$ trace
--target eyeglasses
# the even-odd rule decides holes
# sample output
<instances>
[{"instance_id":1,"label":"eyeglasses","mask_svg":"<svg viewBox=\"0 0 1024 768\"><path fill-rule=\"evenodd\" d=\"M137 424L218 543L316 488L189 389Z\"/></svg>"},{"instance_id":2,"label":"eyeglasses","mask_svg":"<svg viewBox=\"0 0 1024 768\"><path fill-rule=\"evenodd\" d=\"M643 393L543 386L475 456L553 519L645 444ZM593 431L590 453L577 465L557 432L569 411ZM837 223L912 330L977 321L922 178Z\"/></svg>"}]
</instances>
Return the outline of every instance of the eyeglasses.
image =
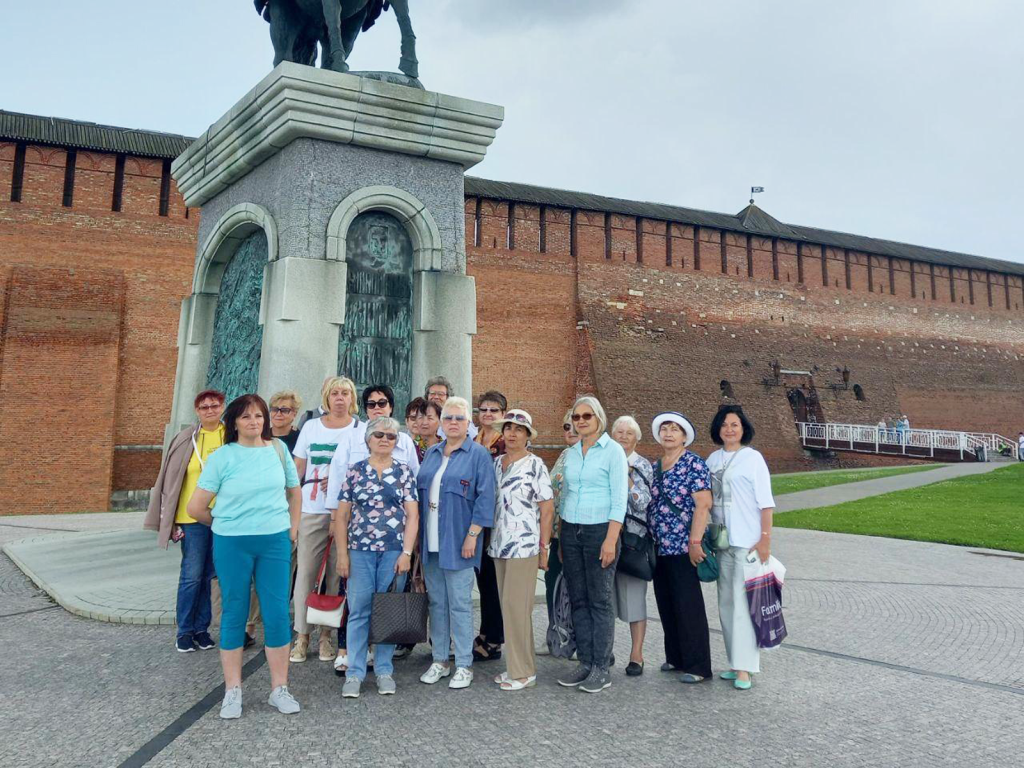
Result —
<instances>
[{"instance_id":1,"label":"eyeglasses","mask_svg":"<svg viewBox=\"0 0 1024 768\"><path fill-rule=\"evenodd\" d=\"M466 416L461 414L457 415L450 414L442 416L442 421L466 422L467 418Z\"/></svg>"},{"instance_id":2,"label":"eyeglasses","mask_svg":"<svg viewBox=\"0 0 1024 768\"><path fill-rule=\"evenodd\" d=\"M290 415L295 413L295 409L288 407L271 407L270 410L271 413L275 413L283 415Z\"/></svg>"},{"instance_id":3,"label":"eyeglasses","mask_svg":"<svg viewBox=\"0 0 1024 768\"><path fill-rule=\"evenodd\" d=\"M447 398L448 394L446 390L444 391L428 391L427 398Z\"/></svg>"},{"instance_id":4,"label":"eyeglasses","mask_svg":"<svg viewBox=\"0 0 1024 768\"><path fill-rule=\"evenodd\" d=\"M478 410L482 413L501 413L501 409L497 407L480 407Z\"/></svg>"},{"instance_id":5,"label":"eyeglasses","mask_svg":"<svg viewBox=\"0 0 1024 768\"><path fill-rule=\"evenodd\" d=\"M397 440L397 433L392 433L380 431L376 431L371 433L372 437L379 440L386 440L390 442Z\"/></svg>"},{"instance_id":6,"label":"eyeglasses","mask_svg":"<svg viewBox=\"0 0 1024 768\"><path fill-rule=\"evenodd\" d=\"M221 403L205 403L197 406L197 410L204 411L214 410L221 407Z\"/></svg>"},{"instance_id":7,"label":"eyeglasses","mask_svg":"<svg viewBox=\"0 0 1024 768\"><path fill-rule=\"evenodd\" d=\"M574 413L571 417L572 422L576 422L583 421L588 422L592 420L596 415L592 413L586 413L578 414Z\"/></svg>"},{"instance_id":8,"label":"eyeglasses","mask_svg":"<svg viewBox=\"0 0 1024 768\"><path fill-rule=\"evenodd\" d=\"M366 409L375 408L382 408L387 407L390 403L386 398L381 400L368 400L366 403Z\"/></svg>"}]
</instances>

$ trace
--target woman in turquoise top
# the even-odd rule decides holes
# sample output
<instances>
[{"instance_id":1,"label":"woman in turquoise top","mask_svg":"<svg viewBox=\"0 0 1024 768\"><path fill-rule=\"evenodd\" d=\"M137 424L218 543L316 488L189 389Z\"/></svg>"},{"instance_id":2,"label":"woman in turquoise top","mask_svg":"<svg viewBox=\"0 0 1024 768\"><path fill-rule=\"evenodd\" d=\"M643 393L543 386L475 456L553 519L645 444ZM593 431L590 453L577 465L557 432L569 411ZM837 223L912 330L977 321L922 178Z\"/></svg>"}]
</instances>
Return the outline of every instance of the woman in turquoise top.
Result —
<instances>
[{"instance_id":1,"label":"woman in turquoise top","mask_svg":"<svg viewBox=\"0 0 1024 768\"><path fill-rule=\"evenodd\" d=\"M558 680L561 686L578 688L589 693L596 693L612 685L609 670L611 664L615 616L612 599L620 533L626 512L628 487L628 461L622 446L608 436L606 412L595 397L587 396L578 399L572 409L571 422L581 439L567 451L559 509L562 522L560 540L564 577L570 599L577 646L578 668Z\"/></svg>"},{"instance_id":2,"label":"woman in turquoise top","mask_svg":"<svg viewBox=\"0 0 1024 768\"><path fill-rule=\"evenodd\" d=\"M301 502L296 466L280 440L274 439L267 405L259 395L247 394L233 400L224 413L225 444L208 459L188 506L188 514L201 523L212 524L214 565L222 592L223 608L220 637L221 657L226 691L219 715L226 720L241 717L241 672L245 626L249 611L250 583L255 585L264 622L266 655L270 666L272 690L269 703L285 714L297 713L301 707L287 689L290 645L289 596L291 545L297 531ZM214 497L218 501L213 509L208 508Z\"/></svg>"}]
</instances>

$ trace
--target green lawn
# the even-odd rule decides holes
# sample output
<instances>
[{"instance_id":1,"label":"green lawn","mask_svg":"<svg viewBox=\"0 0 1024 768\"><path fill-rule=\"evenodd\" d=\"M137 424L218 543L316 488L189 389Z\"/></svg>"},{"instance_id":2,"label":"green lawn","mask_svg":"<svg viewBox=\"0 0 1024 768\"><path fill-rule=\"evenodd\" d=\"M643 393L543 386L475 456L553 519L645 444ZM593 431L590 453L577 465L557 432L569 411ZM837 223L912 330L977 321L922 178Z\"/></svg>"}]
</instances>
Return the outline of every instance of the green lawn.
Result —
<instances>
[{"instance_id":1,"label":"green lawn","mask_svg":"<svg viewBox=\"0 0 1024 768\"><path fill-rule=\"evenodd\" d=\"M985 474L960 478L838 505L776 514L774 520L776 526L798 528L934 542L1024 552L1024 463L1017 463Z\"/></svg>"},{"instance_id":2,"label":"green lawn","mask_svg":"<svg viewBox=\"0 0 1024 768\"><path fill-rule=\"evenodd\" d=\"M869 480L904 474L930 470L945 465L939 464L920 465L871 469L843 470L791 473L772 476L772 485L773 495L778 495L865 480Z\"/></svg>"}]
</instances>

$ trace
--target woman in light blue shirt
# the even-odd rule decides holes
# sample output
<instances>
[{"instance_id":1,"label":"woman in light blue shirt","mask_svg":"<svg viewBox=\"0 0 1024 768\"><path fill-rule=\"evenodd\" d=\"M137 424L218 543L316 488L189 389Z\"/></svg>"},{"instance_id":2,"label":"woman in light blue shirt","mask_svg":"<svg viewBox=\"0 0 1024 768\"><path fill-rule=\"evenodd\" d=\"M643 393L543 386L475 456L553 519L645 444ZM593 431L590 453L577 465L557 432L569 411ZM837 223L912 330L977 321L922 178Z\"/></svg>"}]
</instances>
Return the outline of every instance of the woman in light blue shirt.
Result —
<instances>
[{"instance_id":1,"label":"woman in light blue shirt","mask_svg":"<svg viewBox=\"0 0 1024 768\"><path fill-rule=\"evenodd\" d=\"M628 461L623 448L608 436L606 412L595 397L585 396L578 399L572 408L571 423L582 439L568 450L565 462L560 513L562 520L560 542L564 576L570 599L577 646L578 667L557 682L564 687L577 687L589 693L596 693L612 685L610 674L615 615L612 597L620 533L626 512L628 488Z\"/></svg>"},{"instance_id":2,"label":"woman in light blue shirt","mask_svg":"<svg viewBox=\"0 0 1024 768\"><path fill-rule=\"evenodd\" d=\"M259 395L247 394L233 400L224 413L225 444L208 459L188 506L188 514L201 523L212 524L214 565L221 588L223 604L220 641L226 691L219 715L226 720L241 717L241 667L251 583L255 585L264 622L266 655L270 666L272 690L269 703L285 714L297 713L301 708L287 688L291 632L288 612L291 553L291 544L297 532L301 503L296 467L282 442L273 438L267 405ZM208 507L216 496L215 508Z\"/></svg>"}]
</instances>

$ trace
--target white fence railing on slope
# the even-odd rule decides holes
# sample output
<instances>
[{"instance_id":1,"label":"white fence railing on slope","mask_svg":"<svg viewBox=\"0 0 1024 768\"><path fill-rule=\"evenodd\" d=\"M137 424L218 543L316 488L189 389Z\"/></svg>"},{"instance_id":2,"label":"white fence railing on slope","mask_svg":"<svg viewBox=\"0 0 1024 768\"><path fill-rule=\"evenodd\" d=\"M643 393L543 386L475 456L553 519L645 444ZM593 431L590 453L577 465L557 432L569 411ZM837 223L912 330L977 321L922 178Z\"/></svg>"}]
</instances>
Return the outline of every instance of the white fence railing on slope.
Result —
<instances>
[{"instance_id":1,"label":"white fence railing on slope","mask_svg":"<svg viewBox=\"0 0 1024 768\"><path fill-rule=\"evenodd\" d=\"M934 457L936 450L960 453L960 459L978 457L979 448L984 448L987 458L998 453L1018 459L1018 447L1016 443L1000 435L989 433L972 433L944 430L916 429L904 429L852 424L799 422L798 426L803 444L813 443L818 447L866 451L889 455L927 456Z\"/></svg>"}]
</instances>

